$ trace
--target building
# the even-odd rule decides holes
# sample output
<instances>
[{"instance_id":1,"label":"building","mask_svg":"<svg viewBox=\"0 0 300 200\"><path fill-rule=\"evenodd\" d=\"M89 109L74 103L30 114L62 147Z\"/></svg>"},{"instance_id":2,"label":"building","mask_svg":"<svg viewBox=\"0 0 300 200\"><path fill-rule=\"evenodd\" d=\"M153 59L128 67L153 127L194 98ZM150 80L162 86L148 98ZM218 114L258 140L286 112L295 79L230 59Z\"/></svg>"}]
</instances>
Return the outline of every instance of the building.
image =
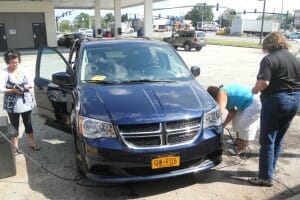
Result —
<instances>
[{"instance_id":1,"label":"building","mask_svg":"<svg viewBox=\"0 0 300 200\"><path fill-rule=\"evenodd\" d=\"M114 10L115 22L116 25L114 29L115 36L119 38L118 30L121 26L121 9L138 5L144 5L144 17L143 30L144 36L151 37L153 27L152 22L152 8L153 2L158 2L163 0L85 0L38 0L40 1L32 0L0 0L0 52L8 48L38 48L39 46L44 45L55 47L57 46L56 25L56 18L54 13L54 9L90 9L94 8L96 23L96 29L101 28L100 16L101 9L106 10Z\"/></svg>"},{"instance_id":2,"label":"building","mask_svg":"<svg viewBox=\"0 0 300 200\"><path fill-rule=\"evenodd\" d=\"M294 10L294 26L296 29L300 29L300 10Z\"/></svg>"},{"instance_id":3,"label":"building","mask_svg":"<svg viewBox=\"0 0 300 200\"><path fill-rule=\"evenodd\" d=\"M153 30L157 32L162 32L166 31L171 30L170 27L170 20L168 19L155 19L157 20L153 20Z\"/></svg>"},{"instance_id":4,"label":"building","mask_svg":"<svg viewBox=\"0 0 300 200\"><path fill-rule=\"evenodd\" d=\"M54 7L53 3L47 2L39 2L23 1L17 2L10 1L8 2L0 1L1 6L0 7L0 50L4 50L7 48L37 48L42 45L56 46L57 41L56 36L56 31L54 11Z\"/></svg>"}]
</instances>

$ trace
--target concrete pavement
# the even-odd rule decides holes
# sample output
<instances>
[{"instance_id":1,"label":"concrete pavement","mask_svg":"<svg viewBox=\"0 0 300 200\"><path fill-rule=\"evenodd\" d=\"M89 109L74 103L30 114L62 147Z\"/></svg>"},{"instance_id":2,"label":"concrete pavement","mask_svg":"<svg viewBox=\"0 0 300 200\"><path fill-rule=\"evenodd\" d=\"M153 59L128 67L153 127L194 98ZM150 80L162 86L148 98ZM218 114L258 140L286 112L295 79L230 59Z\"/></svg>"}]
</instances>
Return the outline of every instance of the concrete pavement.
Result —
<instances>
[{"instance_id":1,"label":"concrete pavement","mask_svg":"<svg viewBox=\"0 0 300 200\"><path fill-rule=\"evenodd\" d=\"M247 183L247 179L257 174L258 164L258 151L259 147L257 139L249 145L251 151L243 158L228 155L226 149L231 146L226 143L222 163L212 171L169 179L135 184L129 184L113 186L102 186L94 187L95 183L82 179L78 183L58 178L45 171L21 154L16 157L17 165L17 176L0 179L0 193L1 199L101 199L218 199L254 199L300 199L300 134L300 119L298 115L294 120L286 136L282 154L279 160L275 178L276 182L274 186L270 188L252 186ZM189 66L196 65L201 66L201 74L198 80L205 88L213 84L217 85L235 82L251 86L254 84L259 62L263 55L260 49L239 48L209 45L200 51L185 52L179 49L179 53ZM75 165L71 135L56 130L42 124L35 110L33 116L33 124L37 140L42 147L42 151L34 152L29 148L25 135L21 136L20 140L23 151L46 168L65 178L72 179L77 176ZM34 71L36 55L27 55L23 54L22 61L23 67L33 75ZM226 131L225 136L225 142L230 139ZM0 58L0 66L4 65L2 56ZM1 109L0 114L6 114ZM0 105L2 108L2 100Z\"/></svg>"}]
</instances>

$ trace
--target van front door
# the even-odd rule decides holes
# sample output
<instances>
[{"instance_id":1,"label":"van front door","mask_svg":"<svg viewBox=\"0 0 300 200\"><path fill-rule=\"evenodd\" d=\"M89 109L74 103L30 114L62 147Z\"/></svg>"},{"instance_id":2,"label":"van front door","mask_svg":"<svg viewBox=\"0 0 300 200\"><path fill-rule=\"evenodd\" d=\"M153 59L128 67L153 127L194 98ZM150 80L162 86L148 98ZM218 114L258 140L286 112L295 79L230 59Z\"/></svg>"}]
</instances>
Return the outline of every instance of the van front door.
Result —
<instances>
[{"instance_id":1,"label":"van front door","mask_svg":"<svg viewBox=\"0 0 300 200\"><path fill-rule=\"evenodd\" d=\"M45 124L57 129L70 133L71 129L70 124L70 118L73 107L73 87L64 87L57 85L52 82L52 75L59 72L67 72L71 70L68 63L64 58L57 50L53 48L44 47L39 49L36 66L36 71L34 92L39 116L45 119Z\"/></svg>"}]
</instances>

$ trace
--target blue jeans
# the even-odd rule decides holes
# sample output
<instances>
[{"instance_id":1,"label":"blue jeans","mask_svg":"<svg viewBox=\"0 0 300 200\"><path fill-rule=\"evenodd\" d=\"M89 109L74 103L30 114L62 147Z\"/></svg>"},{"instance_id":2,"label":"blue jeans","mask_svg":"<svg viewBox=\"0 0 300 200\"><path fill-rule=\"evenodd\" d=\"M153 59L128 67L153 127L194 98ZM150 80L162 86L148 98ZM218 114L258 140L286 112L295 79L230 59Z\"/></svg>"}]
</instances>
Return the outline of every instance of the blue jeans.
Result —
<instances>
[{"instance_id":1,"label":"blue jeans","mask_svg":"<svg viewBox=\"0 0 300 200\"><path fill-rule=\"evenodd\" d=\"M259 178L264 179L272 179L275 169L277 160L279 156L283 141L283 138L293 118L296 114L299 107L300 95L300 91L295 92L290 93L284 92L273 94L265 94L261 95L261 101L262 105L261 114L261 126L259 142L260 142L259 163Z\"/></svg>"}]
</instances>

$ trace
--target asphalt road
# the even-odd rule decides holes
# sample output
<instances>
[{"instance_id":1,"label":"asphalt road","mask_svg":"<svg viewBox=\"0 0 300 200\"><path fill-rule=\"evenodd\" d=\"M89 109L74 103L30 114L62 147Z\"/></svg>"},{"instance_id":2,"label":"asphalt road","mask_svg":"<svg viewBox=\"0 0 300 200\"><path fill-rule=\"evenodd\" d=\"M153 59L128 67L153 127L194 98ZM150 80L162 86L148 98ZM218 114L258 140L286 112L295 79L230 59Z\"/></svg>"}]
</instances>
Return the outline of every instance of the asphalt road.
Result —
<instances>
[{"instance_id":1,"label":"asphalt road","mask_svg":"<svg viewBox=\"0 0 300 200\"><path fill-rule=\"evenodd\" d=\"M38 142L42 148L38 153L30 150L25 135L20 137L20 146L23 151L44 167L60 176L72 180L63 180L47 172L23 155L16 156L17 166L17 176L0 179L0 198L13 200L28 199L132 199L218 199L256 199L284 199L288 198L299 199L300 187L300 134L300 117L295 118L286 136L282 155L279 160L275 178L277 183L271 188L264 188L252 186L247 183L247 178L254 176L257 172L258 164L258 143L257 139L249 145L250 151L247 157L242 158L229 155L226 150L230 146L226 144L229 133L225 132L225 149L222 163L213 170L206 172L158 181L111 186L101 186L84 179L79 179L76 184L73 180L77 175L73 153L72 136L43 125L36 112L34 110L33 121L34 133ZM179 49L178 52L189 66L197 65L201 67L201 74L197 79L205 88L209 85L215 85L226 84L235 82L244 84L250 87L254 84L259 62L263 55L260 49L240 48L210 45L204 48L199 52L194 51L188 52ZM34 71L36 55L24 55L22 59L23 67L34 76ZM0 58L0 66L4 65L2 56ZM6 114L1 110L1 115ZM27 54L31 52L22 52Z\"/></svg>"}]
</instances>

